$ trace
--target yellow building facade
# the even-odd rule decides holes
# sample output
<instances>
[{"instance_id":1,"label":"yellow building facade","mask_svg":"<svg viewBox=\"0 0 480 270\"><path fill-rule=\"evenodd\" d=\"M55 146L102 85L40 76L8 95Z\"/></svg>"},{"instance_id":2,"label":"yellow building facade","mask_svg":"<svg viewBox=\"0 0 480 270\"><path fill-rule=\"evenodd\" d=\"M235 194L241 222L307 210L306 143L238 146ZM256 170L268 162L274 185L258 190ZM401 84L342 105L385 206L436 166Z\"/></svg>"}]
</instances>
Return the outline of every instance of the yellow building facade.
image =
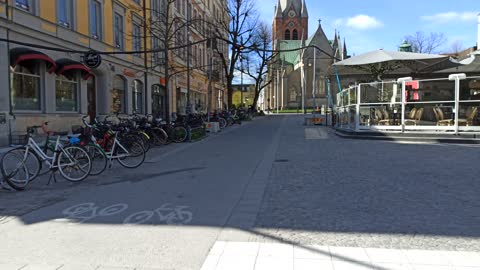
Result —
<instances>
[{"instance_id":1,"label":"yellow building facade","mask_svg":"<svg viewBox=\"0 0 480 270\"><path fill-rule=\"evenodd\" d=\"M186 88L186 72L181 72L168 78L170 89L165 89L164 54L160 52L164 40L158 35L153 34L155 26L162 22L161 16L168 6L165 0L0 0L0 75L0 89L9 89L9 91L0 91L0 145L8 144L12 134L24 132L29 125L36 125L45 121L51 121L51 129L64 130L75 124L80 124L80 117L87 114L100 117L113 113L127 113L152 114L164 118L174 112L181 112L181 97ZM215 94L208 95L208 76L206 68L199 69L192 64L190 91L192 101L198 102L199 108L210 100L217 98L213 105L221 104ZM208 17L209 11L224 0L193 1L198 16ZM174 17L185 16L186 0L178 0L169 6L172 22ZM185 59L180 58L176 52L169 52L169 70L176 66L186 66ZM101 62L97 67L85 59L89 50L108 53L101 55ZM213 85L214 92L224 87L218 79ZM195 28L190 39L197 40L203 39L201 35L194 36ZM207 51L204 43L202 49L202 56ZM152 49L158 50L154 52L144 52ZM208 60L205 55L203 64ZM163 29L156 29L160 34Z\"/></svg>"}]
</instances>

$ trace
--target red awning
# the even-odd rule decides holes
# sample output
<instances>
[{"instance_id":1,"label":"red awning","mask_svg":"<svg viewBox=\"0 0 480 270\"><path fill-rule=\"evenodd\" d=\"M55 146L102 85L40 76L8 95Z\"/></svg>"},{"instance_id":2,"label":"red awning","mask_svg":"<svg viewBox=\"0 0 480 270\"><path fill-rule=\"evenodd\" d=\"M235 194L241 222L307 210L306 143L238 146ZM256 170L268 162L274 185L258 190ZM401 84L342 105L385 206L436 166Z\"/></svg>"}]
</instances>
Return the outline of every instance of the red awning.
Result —
<instances>
[{"instance_id":1,"label":"red awning","mask_svg":"<svg viewBox=\"0 0 480 270\"><path fill-rule=\"evenodd\" d=\"M65 59L60 59L56 61L57 66L56 73L60 75L66 75L70 72L75 71L81 71L83 79L86 80L93 75L90 69L83 64L79 62L69 59L67 59L63 58Z\"/></svg>"},{"instance_id":2,"label":"red awning","mask_svg":"<svg viewBox=\"0 0 480 270\"><path fill-rule=\"evenodd\" d=\"M14 67L20 64L30 61L40 60L44 61L47 65L48 72L50 73L54 72L57 67L57 65L55 61L47 55L41 52L37 51L27 48L19 47L21 48L14 48L10 50L10 64L13 68Z\"/></svg>"}]
</instances>

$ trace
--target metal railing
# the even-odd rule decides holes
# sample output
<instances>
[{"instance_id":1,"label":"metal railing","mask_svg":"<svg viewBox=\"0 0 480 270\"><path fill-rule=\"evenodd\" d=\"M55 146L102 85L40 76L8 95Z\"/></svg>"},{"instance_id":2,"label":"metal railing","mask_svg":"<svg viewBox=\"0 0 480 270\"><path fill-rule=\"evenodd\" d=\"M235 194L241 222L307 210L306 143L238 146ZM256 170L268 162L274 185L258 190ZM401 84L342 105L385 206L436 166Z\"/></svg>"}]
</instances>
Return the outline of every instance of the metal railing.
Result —
<instances>
[{"instance_id":1,"label":"metal railing","mask_svg":"<svg viewBox=\"0 0 480 270\"><path fill-rule=\"evenodd\" d=\"M387 81L368 83L364 83L342 90L336 97L337 128L359 131L418 132L436 133L441 132L453 133L457 134L463 132L480 132L480 77L467 77L463 74L452 74L448 78L417 80L410 78L401 78L395 81Z\"/></svg>"}]
</instances>

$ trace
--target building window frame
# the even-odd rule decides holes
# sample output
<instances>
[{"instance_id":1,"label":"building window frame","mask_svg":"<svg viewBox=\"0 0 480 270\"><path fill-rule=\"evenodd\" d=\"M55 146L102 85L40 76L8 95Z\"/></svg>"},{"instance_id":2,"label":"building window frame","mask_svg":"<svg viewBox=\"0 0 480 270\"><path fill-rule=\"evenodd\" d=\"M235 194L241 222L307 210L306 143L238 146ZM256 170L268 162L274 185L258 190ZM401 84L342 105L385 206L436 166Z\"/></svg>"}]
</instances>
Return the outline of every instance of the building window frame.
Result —
<instances>
[{"instance_id":1,"label":"building window frame","mask_svg":"<svg viewBox=\"0 0 480 270\"><path fill-rule=\"evenodd\" d=\"M36 1L34 0L15 0L15 6L16 8L32 14L35 15L36 13Z\"/></svg>"},{"instance_id":2,"label":"building window frame","mask_svg":"<svg viewBox=\"0 0 480 270\"><path fill-rule=\"evenodd\" d=\"M298 34L298 32L295 28L292 32L292 40L298 40L299 39Z\"/></svg>"},{"instance_id":3,"label":"building window frame","mask_svg":"<svg viewBox=\"0 0 480 270\"><path fill-rule=\"evenodd\" d=\"M90 37L97 40L102 40L103 38L103 29L104 21L103 23L104 5L103 0L90 0L89 3L89 23ZM97 5L97 9L94 9L95 5Z\"/></svg>"},{"instance_id":4,"label":"building window frame","mask_svg":"<svg viewBox=\"0 0 480 270\"><path fill-rule=\"evenodd\" d=\"M76 74L70 78L64 75L56 75L55 82L55 111L63 113L78 113L80 108L79 89L80 84L77 74ZM70 110L65 110L59 106L60 104L58 103L60 94L67 95L71 96L74 103L74 107ZM72 89L60 89L59 84L71 85ZM62 91L65 93L58 93ZM70 91L70 93L67 92Z\"/></svg>"},{"instance_id":5,"label":"building window frame","mask_svg":"<svg viewBox=\"0 0 480 270\"><path fill-rule=\"evenodd\" d=\"M144 106L143 101L144 89L143 82L137 79L132 81L132 108L132 112L139 114L144 114Z\"/></svg>"},{"instance_id":6,"label":"building window frame","mask_svg":"<svg viewBox=\"0 0 480 270\"><path fill-rule=\"evenodd\" d=\"M124 50L125 48L125 8L114 2L113 7L113 29L114 33L113 40L113 46L118 49L120 50Z\"/></svg>"},{"instance_id":7,"label":"building window frame","mask_svg":"<svg viewBox=\"0 0 480 270\"><path fill-rule=\"evenodd\" d=\"M141 24L137 23L137 22L134 18L132 25L132 45L133 51L141 51L142 49L142 29ZM134 55L138 57L141 57L141 53L135 53Z\"/></svg>"},{"instance_id":8,"label":"building window frame","mask_svg":"<svg viewBox=\"0 0 480 270\"><path fill-rule=\"evenodd\" d=\"M40 64L37 63L30 66L30 68L22 65L18 65L14 68L10 66L11 73L10 77L11 83L11 92L12 106L14 111L37 112L41 112L43 108L43 96L42 85L43 81L41 69ZM29 84L31 85L35 84L33 90L35 97L31 98L35 104L36 108L26 108L28 107L18 108L15 104L17 98L25 98L20 96L16 95L15 87L17 78L19 80L22 89L18 91L23 93L28 92L32 92L32 89L25 89ZM28 78L30 82L26 81L25 78Z\"/></svg>"},{"instance_id":9,"label":"building window frame","mask_svg":"<svg viewBox=\"0 0 480 270\"><path fill-rule=\"evenodd\" d=\"M110 106L110 111L113 113L127 113L127 90L126 92L127 86L127 80L126 78L118 74L113 76L113 86L111 95L112 101L111 108ZM118 110L114 110L114 109L116 105L120 106ZM118 96L118 99L114 98ZM114 102L117 101L119 102Z\"/></svg>"},{"instance_id":10,"label":"building window frame","mask_svg":"<svg viewBox=\"0 0 480 270\"><path fill-rule=\"evenodd\" d=\"M76 1L74 0L57 0L56 4L57 12L57 24L68 29L74 30L74 22L75 8Z\"/></svg>"}]
</instances>

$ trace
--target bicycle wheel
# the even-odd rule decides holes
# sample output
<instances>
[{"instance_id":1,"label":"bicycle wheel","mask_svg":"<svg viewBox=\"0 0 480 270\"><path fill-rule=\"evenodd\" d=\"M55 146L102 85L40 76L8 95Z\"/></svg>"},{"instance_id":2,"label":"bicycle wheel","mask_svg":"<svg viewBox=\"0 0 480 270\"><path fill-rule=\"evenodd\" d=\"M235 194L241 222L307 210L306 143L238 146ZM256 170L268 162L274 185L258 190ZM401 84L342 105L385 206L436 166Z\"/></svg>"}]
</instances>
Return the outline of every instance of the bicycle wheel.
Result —
<instances>
[{"instance_id":1,"label":"bicycle wheel","mask_svg":"<svg viewBox=\"0 0 480 270\"><path fill-rule=\"evenodd\" d=\"M73 182L78 182L83 180L89 175L92 168L92 163L89 154L83 148L79 146L72 145L64 148L59 154L57 161L59 171L62 176L67 180Z\"/></svg>"},{"instance_id":2,"label":"bicycle wheel","mask_svg":"<svg viewBox=\"0 0 480 270\"><path fill-rule=\"evenodd\" d=\"M227 124L227 121L223 118L219 118L218 120L220 128L222 129L226 128Z\"/></svg>"},{"instance_id":3,"label":"bicycle wheel","mask_svg":"<svg viewBox=\"0 0 480 270\"><path fill-rule=\"evenodd\" d=\"M152 134L153 133L155 137L154 144L158 146L160 145L164 145L168 143L168 134L161 128L156 128L152 130Z\"/></svg>"},{"instance_id":4,"label":"bicycle wheel","mask_svg":"<svg viewBox=\"0 0 480 270\"><path fill-rule=\"evenodd\" d=\"M143 164L146 155L146 151L140 143L133 141L127 141L117 145L116 147L115 156L118 156L117 160L123 167L128 168L136 168Z\"/></svg>"},{"instance_id":5,"label":"bicycle wheel","mask_svg":"<svg viewBox=\"0 0 480 270\"><path fill-rule=\"evenodd\" d=\"M172 140L177 143L179 143L184 142L187 138L187 131L184 127L180 126L176 126L173 130L173 136Z\"/></svg>"},{"instance_id":6,"label":"bicycle wheel","mask_svg":"<svg viewBox=\"0 0 480 270\"><path fill-rule=\"evenodd\" d=\"M24 155L20 152L21 153L14 151L10 151L4 154L0 162L1 170L2 175L6 183L11 187L16 190L24 190L28 184L30 180L30 175L26 164L24 159Z\"/></svg>"},{"instance_id":7,"label":"bicycle wheel","mask_svg":"<svg viewBox=\"0 0 480 270\"><path fill-rule=\"evenodd\" d=\"M100 175L106 169L108 160L106 154L101 147L98 146L93 144L89 144L84 147L90 157L92 165L92 168L90 172L90 175Z\"/></svg>"},{"instance_id":8,"label":"bicycle wheel","mask_svg":"<svg viewBox=\"0 0 480 270\"><path fill-rule=\"evenodd\" d=\"M19 147L9 151L9 152L13 152L17 154L22 157L28 170L29 174L29 181L32 181L39 176L41 171L42 171L42 167L49 167L47 166L42 166L43 162L40 161L40 159L35 152L30 149L29 148L28 153L26 153L27 149L27 147Z\"/></svg>"}]
</instances>

